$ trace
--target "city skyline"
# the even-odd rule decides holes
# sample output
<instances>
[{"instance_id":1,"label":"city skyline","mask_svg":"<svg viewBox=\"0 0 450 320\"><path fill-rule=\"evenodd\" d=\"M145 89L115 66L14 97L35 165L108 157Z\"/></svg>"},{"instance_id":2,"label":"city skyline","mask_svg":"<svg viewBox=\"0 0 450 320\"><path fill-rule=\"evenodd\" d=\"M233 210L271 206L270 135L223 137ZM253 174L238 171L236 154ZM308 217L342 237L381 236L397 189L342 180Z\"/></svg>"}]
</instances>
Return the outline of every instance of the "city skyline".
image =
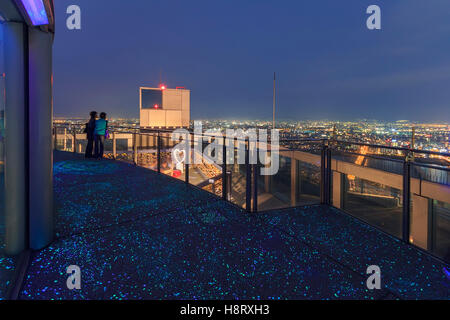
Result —
<instances>
[{"instance_id":1,"label":"city skyline","mask_svg":"<svg viewBox=\"0 0 450 320\"><path fill-rule=\"evenodd\" d=\"M436 1L432 9L419 1L392 3L381 2L382 16L382 30L370 31L365 27L367 1L349 1L344 4L325 1L303 4L288 2L281 6L273 2L257 3L258 15L253 14L256 4L216 3L201 2L201 11L181 2L140 3L138 11L133 3L125 8L117 1L75 1L82 9L82 30L70 31L65 26L65 9L70 2L63 0L55 4L59 36L55 38L54 59L55 86L54 109L56 116L81 116L94 109L103 110L115 117L138 116L139 86L158 86L160 79L169 87L183 86L192 90L192 118L220 118L271 119L272 107L272 72L277 71L277 119L317 119L350 120L358 119L398 120L405 119L422 122L450 121L449 106L450 61L447 54L450 45L442 41L448 33L448 25L442 24L450 7L447 1ZM84 76L89 72L93 75L88 78ZM126 23L116 23L122 18Z\"/></svg>"},{"instance_id":2,"label":"city skyline","mask_svg":"<svg viewBox=\"0 0 450 320\"><path fill-rule=\"evenodd\" d=\"M387 123L406 122L411 124L444 125L450 125L450 121L443 120L429 121L414 121L407 119L394 119L386 120L371 118L358 118L350 119L338 120L327 118L320 118L298 119L278 118L280 119L275 119L277 123L302 122L315 122L324 121L340 123L351 122L374 122ZM234 118L231 116L229 117L197 117L192 119L191 121L255 121L268 122L272 123L272 118ZM60 115L55 114L53 118L57 120L66 119L85 119L89 117L85 115L76 115L72 116ZM113 114L108 114L109 119L122 120L139 120L139 116L128 117L124 116L117 116ZM103 109L96 110L95 108L90 111L102 112Z\"/></svg>"},{"instance_id":3,"label":"city skyline","mask_svg":"<svg viewBox=\"0 0 450 320\"><path fill-rule=\"evenodd\" d=\"M289 120L291 121L278 121L276 126L282 139L319 139L332 139L397 147L402 147L448 153L450 149L450 125L435 123L412 123L407 121L383 122L374 120L358 121L336 121L322 120L300 121ZM206 120L192 119L189 126L194 127L195 122L200 121L203 130L213 129L222 131L226 129L250 129L254 128L265 129L272 128L272 122L268 120L245 120L241 119L227 120L220 119ZM117 132L126 132L133 128L140 128L140 119L131 119L109 118L111 130ZM76 131L85 126L86 118L71 118L61 117L55 119L55 124L66 126Z\"/></svg>"}]
</instances>

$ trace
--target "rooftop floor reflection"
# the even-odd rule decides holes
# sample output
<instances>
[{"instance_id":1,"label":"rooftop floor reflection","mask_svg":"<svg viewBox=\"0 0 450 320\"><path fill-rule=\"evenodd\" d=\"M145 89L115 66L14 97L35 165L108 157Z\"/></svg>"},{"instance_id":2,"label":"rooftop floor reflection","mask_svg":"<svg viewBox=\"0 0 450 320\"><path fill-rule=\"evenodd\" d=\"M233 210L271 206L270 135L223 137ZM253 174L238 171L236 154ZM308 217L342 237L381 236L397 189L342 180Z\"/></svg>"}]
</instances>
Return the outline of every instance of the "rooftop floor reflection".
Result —
<instances>
[{"instance_id":1,"label":"rooftop floor reflection","mask_svg":"<svg viewBox=\"0 0 450 320\"><path fill-rule=\"evenodd\" d=\"M442 271L444 265L434 258L335 209L325 206L312 206L250 214L206 192L169 177L124 162L84 160L80 155L55 151L54 177L57 240L45 249L34 253L20 295L21 299L448 299L450 295L450 283ZM82 290L68 290L66 286L66 268L70 265L79 265L82 273ZM368 290L366 286L366 268L370 265L379 265L382 273L382 290Z\"/></svg>"}]
</instances>

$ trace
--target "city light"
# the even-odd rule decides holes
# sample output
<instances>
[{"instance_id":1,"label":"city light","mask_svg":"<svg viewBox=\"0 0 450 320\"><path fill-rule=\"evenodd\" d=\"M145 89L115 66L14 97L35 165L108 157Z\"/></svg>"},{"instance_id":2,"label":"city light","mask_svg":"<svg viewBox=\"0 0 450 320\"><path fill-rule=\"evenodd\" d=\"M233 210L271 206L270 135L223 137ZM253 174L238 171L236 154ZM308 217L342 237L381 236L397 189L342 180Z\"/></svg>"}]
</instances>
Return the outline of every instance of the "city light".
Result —
<instances>
[{"instance_id":1,"label":"city light","mask_svg":"<svg viewBox=\"0 0 450 320\"><path fill-rule=\"evenodd\" d=\"M46 10L42 0L21 0L21 2L29 18L34 26L45 25L49 24L49 22Z\"/></svg>"}]
</instances>

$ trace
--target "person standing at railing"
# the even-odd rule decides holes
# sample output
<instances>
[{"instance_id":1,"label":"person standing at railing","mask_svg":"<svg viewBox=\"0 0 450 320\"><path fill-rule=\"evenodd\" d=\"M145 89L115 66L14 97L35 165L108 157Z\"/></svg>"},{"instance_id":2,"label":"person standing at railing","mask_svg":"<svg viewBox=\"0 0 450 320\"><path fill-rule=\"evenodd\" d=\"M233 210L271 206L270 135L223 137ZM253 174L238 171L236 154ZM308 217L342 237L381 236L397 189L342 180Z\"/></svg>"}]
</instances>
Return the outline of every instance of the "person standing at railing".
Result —
<instances>
[{"instance_id":1,"label":"person standing at railing","mask_svg":"<svg viewBox=\"0 0 450 320\"><path fill-rule=\"evenodd\" d=\"M92 158L93 154L93 150L95 134L95 125L97 116L97 112L93 110L90 114L90 119L88 123L86 123L86 127L84 131L86 133L88 142L87 145L85 153L85 158Z\"/></svg>"},{"instance_id":2,"label":"person standing at railing","mask_svg":"<svg viewBox=\"0 0 450 320\"><path fill-rule=\"evenodd\" d=\"M98 159L102 159L103 158L104 146L105 137L107 130L107 128L106 113L102 112L100 115L100 119L96 120L95 123L95 135L94 140L95 146L94 153L94 157Z\"/></svg>"}]
</instances>

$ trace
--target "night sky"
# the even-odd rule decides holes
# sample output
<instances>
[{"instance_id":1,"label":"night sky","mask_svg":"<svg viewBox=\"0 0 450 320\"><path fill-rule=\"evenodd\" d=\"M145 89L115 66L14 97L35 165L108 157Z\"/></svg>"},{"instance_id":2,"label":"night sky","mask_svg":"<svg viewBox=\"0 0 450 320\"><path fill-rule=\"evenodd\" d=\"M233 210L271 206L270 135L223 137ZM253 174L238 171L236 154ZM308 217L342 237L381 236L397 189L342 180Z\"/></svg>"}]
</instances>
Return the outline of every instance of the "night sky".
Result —
<instances>
[{"instance_id":1,"label":"night sky","mask_svg":"<svg viewBox=\"0 0 450 320\"><path fill-rule=\"evenodd\" d=\"M139 86L157 86L161 75L164 83L170 87L183 86L191 90L191 117L197 119L270 119L272 115L272 99L273 71L278 73L278 119L306 120L311 119L350 120L365 118L383 120L450 121L450 0L398 0L394 1L364 0L305 0L301 1L265 0L194 0L190 1L128 0L55 0L57 26L54 49L54 116L86 116L92 110L105 111L112 117L139 117ZM66 28L66 8L72 4L80 5L82 13L82 31L71 31ZM380 5L382 12L382 30L369 31L366 26L366 8L372 4Z\"/></svg>"}]
</instances>

